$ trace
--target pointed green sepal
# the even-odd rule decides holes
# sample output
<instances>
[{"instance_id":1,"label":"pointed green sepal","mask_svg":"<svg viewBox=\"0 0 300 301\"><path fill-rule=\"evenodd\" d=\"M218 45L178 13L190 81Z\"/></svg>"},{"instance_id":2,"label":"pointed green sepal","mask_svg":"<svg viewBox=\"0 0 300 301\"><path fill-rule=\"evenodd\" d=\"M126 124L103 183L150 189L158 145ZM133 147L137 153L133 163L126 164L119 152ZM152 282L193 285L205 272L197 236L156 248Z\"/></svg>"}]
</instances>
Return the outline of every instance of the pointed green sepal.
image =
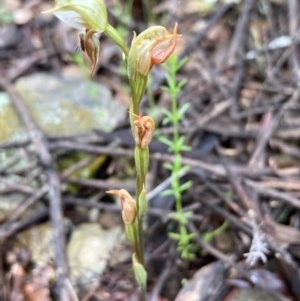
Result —
<instances>
[{"instance_id":1,"label":"pointed green sepal","mask_svg":"<svg viewBox=\"0 0 300 301\"><path fill-rule=\"evenodd\" d=\"M132 261L133 269L136 281L139 286L142 290L146 290L147 280L147 273L143 265L139 262L137 257L135 253L134 253L132 257Z\"/></svg>"}]
</instances>

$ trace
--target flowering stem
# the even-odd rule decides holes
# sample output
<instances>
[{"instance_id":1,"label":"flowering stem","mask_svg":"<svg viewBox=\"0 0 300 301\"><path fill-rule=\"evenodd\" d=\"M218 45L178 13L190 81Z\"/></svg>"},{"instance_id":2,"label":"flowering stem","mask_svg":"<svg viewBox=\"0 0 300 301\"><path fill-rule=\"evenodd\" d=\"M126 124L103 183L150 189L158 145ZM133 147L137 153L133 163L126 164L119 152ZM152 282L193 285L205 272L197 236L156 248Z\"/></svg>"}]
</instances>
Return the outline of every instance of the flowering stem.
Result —
<instances>
[{"instance_id":1,"label":"flowering stem","mask_svg":"<svg viewBox=\"0 0 300 301\"><path fill-rule=\"evenodd\" d=\"M144 267L143 217L146 213L147 207L147 201L145 185L147 171L149 164L149 150L148 146L152 138L153 132L155 129L155 121L149 116L140 116L139 111L139 106L145 91L149 74L153 65L157 65L166 61L173 52L176 44L177 36L177 22L171 34L164 26L152 26L138 35L134 34L130 49L127 47L125 42L114 27L108 23L108 14L104 0L90 0L86 2L73 0L55 0L55 7L51 10L59 18L71 26L82 31L80 35L80 45L82 49L88 56L92 64L91 75L96 69L99 57L100 45L99 37L103 32L118 45L124 54L131 93L130 118L132 133L135 140L135 164L137 176L136 185L136 200L133 199L127 191L123 189L117 190L109 190L107 193L119 196L121 200L122 212L122 218L124 223L127 236L135 251L132 260L136 280L141 289L141 301L146 300L146 295L147 273ZM130 0L130 8L134 2Z\"/></svg>"},{"instance_id":2,"label":"flowering stem","mask_svg":"<svg viewBox=\"0 0 300 301\"><path fill-rule=\"evenodd\" d=\"M141 149L141 147L137 145L135 147L135 164L137 173L136 186L136 199L137 197L138 199L142 192L143 188L145 184L146 175L148 167L149 153L148 147L145 149ZM138 217L137 220L137 242L136 249L137 257L139 261L143 266L144 264L144 248L143 243L144 245L143 232L143 223L142 218ZM139 202L136 203L137 208L137 212L139 212L140 208L139 207ZM135 129L133 125L132 130L134 133Z\"/></svg>"}]
</instances>

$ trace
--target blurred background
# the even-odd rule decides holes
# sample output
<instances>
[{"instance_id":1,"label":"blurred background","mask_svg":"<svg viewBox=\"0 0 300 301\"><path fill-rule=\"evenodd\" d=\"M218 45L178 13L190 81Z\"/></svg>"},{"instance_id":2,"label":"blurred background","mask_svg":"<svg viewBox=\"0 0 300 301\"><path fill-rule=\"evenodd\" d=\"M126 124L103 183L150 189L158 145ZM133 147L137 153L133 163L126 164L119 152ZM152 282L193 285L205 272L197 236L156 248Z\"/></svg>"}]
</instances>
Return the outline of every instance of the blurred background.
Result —
<instances>
[{"instance_id":1,"label":"blurred background","mask_svg":"<svg viewBox=\"0 0 300 301\"><path fill-rule=\"evenodd\" d=\"M149 211L144 225L146 261L148 276L148 298L152 301L182 300L213 301L288 301L300 299L300 191L299 166L300 160L299 43L300 4L298 0L148 0L106 0L109 20L130 47L134 31L138 34L152 25L161 25L171 31L177 21L179 34L175 53L168 63L152 68L146 93L141 105L141 112L155 118L157 129L150 147L150 166L147 181ZM79 300L89 301L118 300L138 300L137 288L132 273L131 260L132 250L125 237L118 200L105 194L105 190L125 188L132 194L135 190L134 146L128 115L130 97L126 71L120 49L104 35L100 36L99 62L94 75L90 78L90 62L80 46L79 32L60 21L51 13L42 13L54 7L54 1L30 0L2 0L0 4L0 301ZM179 150L171 147L179 136L183 146ZM170 77L177 86L175 93L170 87ZM168 114L175 118L180 117L177 123L167 119ZM69 294L61 300L62 286Z\"/></svg>"}]
</instances>

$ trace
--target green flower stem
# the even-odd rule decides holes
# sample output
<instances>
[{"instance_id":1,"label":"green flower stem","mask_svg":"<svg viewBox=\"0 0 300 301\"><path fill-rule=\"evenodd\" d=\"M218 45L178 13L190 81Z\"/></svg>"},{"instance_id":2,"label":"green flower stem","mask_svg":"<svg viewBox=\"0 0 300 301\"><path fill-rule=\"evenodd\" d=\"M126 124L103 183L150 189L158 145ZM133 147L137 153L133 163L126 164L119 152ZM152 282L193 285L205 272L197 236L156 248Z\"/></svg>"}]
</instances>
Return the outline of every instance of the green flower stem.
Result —
<instances>
[{"instance_id":1,"label":"green flower stem","mask_svg":"<svg viewBox=\"0 0 300 301\"><path fill-rule=\"evenodd\" d=\"M143 189L144 184L145 186L145 181L149 163L149 148L143 149L141 147L136 145L134 153L137 176L136 194L138 198L139 197ZM139 210L138 206L137 208L137 212Z\"/></svg>"},{"instance_id":2,"label":"green flower stem","mask_svg":"<svg viewBox=\"0 0 300 301\"><path fill-rule=\"evenodd\" d=\"M139 107L137 103L132 100L131 101L129 107L129 116L131 128L133 137L135 137L135 132L134 123L136 116L140 115L139 114Z\"/></svg>"},{"instance_id":3,"label":"green flower stem","mask_svg":"<svg viewBox=\"0 0 300 301\"><path fill-rule=\"evenodd\" d=\"M129 83L131 91L132 101L135 107L133 113L137 114L138 116L139 109L139 105L146 90L148 77L140 74L134 70L130 70L130 62L128 62L128 67Z\"/></svg>"},{"instance_id":4,"label":"green flower stem","mask_svg":"<svg viewBox=\"0 0 300 301\"><path fill-rule=\"evenodd\" d=\"M137 198L142 194L143 188L145 184L146 174L148 169L149 159L149 151L148 147L145 149L140 148L139 146L135 146L135 162L137 174L136 193ZM141 217L137 217L138 229L137 228L138 236L138 245L137 256L139 261L143 266L144 264L144 251L143 228L143 221ZM137 212L139 212L139 202L137 202Z\"/></svg>"},{"instance_id":5,"label":"green flower stem","mask_svg":"<svg viewBox=\"0 0 300 301\"><path fill-rule=\"evenodd\" d=\"M138 228L139 244L140 254L139 259L140 263L144 266L144 244L143 227L143 220L140 218L138 218Z\"/></svg>"},{"instance_id":6,"label":"green flower stem","mask_svg":"<svg viewBox=\"0 0 300 301\"><path fill-rule=\"evenodd\" d=\"M124 42L124 41L121 37L116 29L109 24L107 24L107 25L104 32L110 38L121 48L124 53L126 58L127 58L129 52L128 48Z\"/></svg>"},{"instance_id":7,"label":"green flower stem","mask_svg":"<svg viewBox=\"0 0 300 301\"><path fill-rule=\"evenodd\" d=\"M124 61L126 65L132 100L130 106L130 120L133 137L136 143L134 156L137 176L136 189L136 196L137 202L135 202L126 190L110 190L106 193L118 195L122 201L122 216L125 226L126 234L135 251L133 255L133 265L137 282L141 289L141 296L140 300L146 300L146 295L147 273L144 267L143 217L147 209L147 200L145 186L146 176L149 164L149 150L147 145L149 144L155 127L154 120L148 116L141 117L139 113L139 106L146 89L149 72L153 66L160 64L166 61L174 50L177 38L177 23L176 23L172 34L163 26L152 26L137 36L135 34L129 50L124 40L115 28L108 23L108 15L104 0L89 0L88 4L73 0L66 1L60 0L55 0L56 5L52 12L72 27L83 30L85 33L80 35L81 49L86 52L92 63L92 74L97 65L100 46L98 36L99 34L103 33L115 42L124 53ZM128 0L128 10L132 11L133 0ZM145 125L139 123L142 117L146 117ZM176 138L178 141L178 124L177 126ZM179 185L179 178L176 185Z\"/></svg>"},{"instance_id":8,"label":"green flower stem","mask_svg":"<svg viewBox=\"0 0 300 301\"><path fill-rule=\"evenodd\" d=\"M144 261L143 248L141 244L141 240L140 229L139 230L140 226L139 227L140 222L138 218L137 218L134 224L134 229L135 243L134 248L138 259L141 264L144 265Z\"/></svg>"},{"instance_id":9,"label":"green flower stem","mask_svg":"<svg viewBox=\"0 0 300 301\"><path fill-rule=\"evenodd\" d=\"M145 91L147 83L147 77L142 76L137 73L133 80L130 76L130 85L132 97L132 100L130 104L130 121L133 137L135 137L135 129L134 122L136 117L140 115L139 109L139 105ZM137 144L134 151L134 157L137 176L136 183L136 196L137 200L140 197L144 187L149 164L149 148L143 149ZM136 239L135 250L137 259L142 266L144 266L144 248L143 225L143 220L142 216L138 216L136 223L137 224L136 231ZM145 300L146 293L145 288L141 287L141 300ZM137 213L140 210L139 205L139 201L137 201Z\"/></svg>"}]
</instances>

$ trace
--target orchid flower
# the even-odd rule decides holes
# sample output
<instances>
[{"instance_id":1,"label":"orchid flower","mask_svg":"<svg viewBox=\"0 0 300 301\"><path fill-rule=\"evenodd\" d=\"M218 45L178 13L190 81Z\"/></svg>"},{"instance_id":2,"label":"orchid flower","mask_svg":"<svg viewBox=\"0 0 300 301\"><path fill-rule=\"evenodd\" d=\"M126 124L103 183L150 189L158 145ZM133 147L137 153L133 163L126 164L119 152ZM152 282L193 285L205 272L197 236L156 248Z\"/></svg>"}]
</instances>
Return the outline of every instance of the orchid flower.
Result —
<instances>
[{"instance_id":1,"label":"orchid flower","mask_svg":"<svg viewBox=\"0 0 300 301\"><path fill-rule=\"evenodd\" d=\"M132 41L128 56L128 73L134 101L139 102L145 90L148 75L154 65L160 64L166 61L174 51L178 35L177 32L177 22L171 34L164 26L154 26L150 27L137 36L134 32L134 37Z\"/></svg>"}]
</instances>

